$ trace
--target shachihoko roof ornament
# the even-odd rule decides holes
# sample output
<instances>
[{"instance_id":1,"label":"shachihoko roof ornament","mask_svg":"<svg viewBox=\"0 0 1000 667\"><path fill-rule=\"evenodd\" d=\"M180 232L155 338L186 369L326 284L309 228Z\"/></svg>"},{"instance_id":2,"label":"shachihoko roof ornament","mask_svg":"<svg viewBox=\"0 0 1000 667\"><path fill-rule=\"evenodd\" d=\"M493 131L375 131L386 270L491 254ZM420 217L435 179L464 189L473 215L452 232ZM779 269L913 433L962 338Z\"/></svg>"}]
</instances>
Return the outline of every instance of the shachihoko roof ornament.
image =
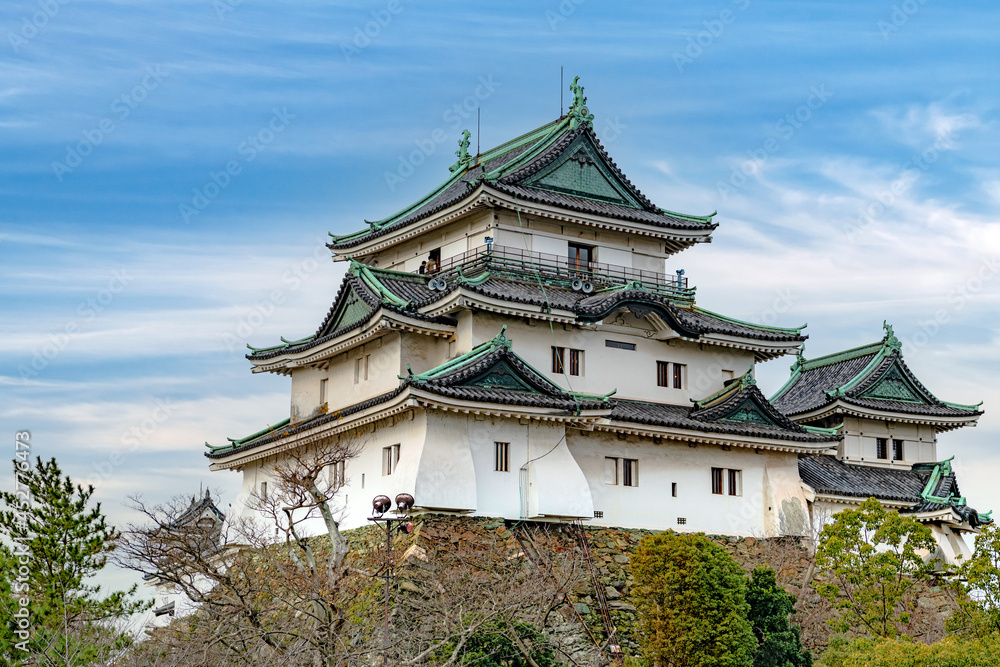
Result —
<instances>
[{"instance_id":1,"label":"shachihoko roof ornament","mask_svg":"<svg viewBox=\"0 0 1000 667\"><path fill-rule=\"evenodd\" d=\"M573 103L569 106L568 115L570 118L570 128L575 131L582 123L586 123L592 127L594 116L586 105L588 99L583 95L584 88L578 84L580 76L575 76L571 83L570 88L573 93L574 97Z\"/></svg>"},{"instance_id":2,"label":"shachihoko roof ornament","mask_svg":"<svg viewBox=\"0 0 1000 667\"><path fill-rule=\"evenodd\" d=\"M459 148L455 153L459 160L449 168L449 172L463 171L472 161L472 157L468 151L471 134L469 130L464 129L461 134L461 138L459 141Z\"/></svg>"}]
</instances>

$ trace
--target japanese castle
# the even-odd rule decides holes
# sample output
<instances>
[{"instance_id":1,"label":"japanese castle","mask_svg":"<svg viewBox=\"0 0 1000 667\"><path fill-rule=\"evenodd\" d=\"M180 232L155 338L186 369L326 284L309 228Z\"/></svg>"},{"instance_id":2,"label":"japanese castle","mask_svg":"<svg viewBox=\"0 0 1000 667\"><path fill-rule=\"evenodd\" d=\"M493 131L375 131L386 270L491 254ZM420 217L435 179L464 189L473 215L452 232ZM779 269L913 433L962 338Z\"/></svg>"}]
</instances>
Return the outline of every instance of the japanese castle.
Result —
<instances>
[{"instance_id":1,"label":"japanese castle","mask_svg":"<svg viewBox=\"0 0 1000 667\"><path fill-rule=\"evenodd\" d=\"M232 513L244 512L249 495L266 488L270 470L290 451L344 438L363 443L360 455L330 470L345 529L365 524L374 495L413 494L416 511L740 535L805 535L828 517L871 496L930 525L946 561L970 552L963 535L992 520L967 505L950 464L937 455L937 434L978 422L980 407L943 402L928 390L906 365L891 327L874 344L811 360L803 358L803 330L748 323L700 308L683 272L668 270L676 253L713 238L716 215L686 215L657 207L634 186L598 142L582 88L574 78L572 106L559 119L476 156L468 153L469 133L464 132L448 179L418 202L355 233L330 238L333 260L347 263L347 274L314 335L251 351L252 371L291 376L291 401L289 418L207 452L213 470L242 471L243 487ZM769 400L754 382L754 366L786 355L795 359L790 380Z\"/></svg>"}]
</instances>

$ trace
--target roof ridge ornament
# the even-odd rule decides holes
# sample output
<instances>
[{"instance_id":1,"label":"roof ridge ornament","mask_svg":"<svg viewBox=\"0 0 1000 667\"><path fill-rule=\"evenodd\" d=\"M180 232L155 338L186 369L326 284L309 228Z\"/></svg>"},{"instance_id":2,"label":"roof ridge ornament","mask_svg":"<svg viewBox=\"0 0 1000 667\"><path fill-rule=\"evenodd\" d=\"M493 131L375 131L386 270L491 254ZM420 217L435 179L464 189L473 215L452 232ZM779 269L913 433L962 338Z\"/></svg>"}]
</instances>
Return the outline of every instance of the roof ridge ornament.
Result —
<instances>
[{"instance_id":1,"label":"roof ridge ornament","mask_svg":"<svg viewBox=\"0 0 1000 667\"><path fill-rule=\"evenodd\" d=\"M472 157L468 151L470 143L471 134L468 129L464 129L461 134L461 138L459 141L459 148L455 153L459 160L448 169L453 173L462 170L468 166L472 161Z\"/></svg>"},{"instance_id":2,"label":"roof ridge ornament","mask_svg":"<svg viewBox=\"0 0 1000 667\"><path fill-rule=\"evenodd\" d=\"M583 94L584 88L578 84L580 76L575 76L572 81L570 87L574 97L573 101L569 108L568 113L570 120L570 126L571 130L575 130L582 124L586 124L592 126L594 116L586 105L587 101L587 97Z\"/></svg>"},{"instance_id":3,"label":"roof ridge ornament","mask_svg":"<svg viewBox=\"0 0 1000 667\"><path fill-rule=\"evenodd\" d=\"M506 334L507 325L505 323L502 327L500 332L491 341L493 350L496 350L502 347L509 350L512 349L512 341Z\"/></svg>"},{"instance_id":4,"label":"roof ridge ornament","mask_svg":"<svg viewBox=\"0 0 1000 667\"><path fill-rule=\"evenodd\" d=\"M901 341L895 336L892 325L888 325L887 320L883 320L883 327L885 331L885 336L883 340L883 344L890 352L894 351L897 352L901 351L902 345Z\"/></svg>"}]
</instances>

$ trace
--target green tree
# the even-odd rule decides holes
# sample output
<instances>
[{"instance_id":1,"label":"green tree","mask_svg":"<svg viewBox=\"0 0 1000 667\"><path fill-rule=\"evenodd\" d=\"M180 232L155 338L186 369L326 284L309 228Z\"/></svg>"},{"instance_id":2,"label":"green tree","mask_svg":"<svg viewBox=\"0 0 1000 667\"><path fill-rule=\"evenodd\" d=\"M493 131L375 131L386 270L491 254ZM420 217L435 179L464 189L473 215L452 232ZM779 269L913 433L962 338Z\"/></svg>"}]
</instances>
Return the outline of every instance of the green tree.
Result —
<instances>
[{"instance_id":1,"label":"green tree","mask_svg":"<svg viewBox=\"0 0 1000 667\"><path fill-rule=\"evenodd\" d=\"M87 582L106 565L108 555L115 549L118 532L106 522L99 503L92 505L93 487L74 486L69 476L64 477L55 459L44 463L40 457L32 468L27 460L14 460L15 490L1 492L0 535L10 547L0 557L26 567L26 589L17 595L28 597L30 613L27 652L34 664L84 665L98 662L127 641L127 637L114 629L113 622L135 612L146 610L150 604L133 599L137 587L102 596L100 587ZM25 659L25 651L15 647L6 657L9 662Z\"/></svg>"},{"instance_id":2,"label":"green tree","mask_svg":"<svg viewBox=\"0 0 1000 667\"><path fill-rule=\"evenodd\" d=\"M520 622L506 623L494 622L483 626L474 634L470 636L459 653L458 664L480 667L552 667L556 665L554 651L547 644L542 634L531 624Z\"/></svg>"},{"instance_id":3,"label":"green tree","mask_svg":"<svg viewBox=\"0 0 1000 667\"><path fill-rule=\"evenodd\" d=\"M975 553L957 569L958 579L965 581L963 593L959 598L959 608L948 620L948 629L959 634L969 636L985 636L993 634L1000 634L1000 529L995 523L983 527L975 539Z\"/></svg>"},{"instance_id":4,"label":"green tree","mask_svg":"<svg viewBox=\"0 0 1000 667\"><path fill-rule=\"evenodd\" d=\"M842 638L833 642L817 664L817 667L994 667L1000 663L1000 638L994 637L967 639L949 636L934 644L927 645L917 641L899 637L892 639L863 637L850 640Z\"/></svg>"},{"instance_id":5,"label":"green tree","mask_svg":"<svg viewBox=\"0 0 1000 667\"><path fill-rule=\"evenodd\" d=\"M748 618L751 622L758 646L753 663L753 667L811 667L813 662L811 653L803 649L800 637L801 629L791 624L789 618L794 611L795 598L777 584L775 573L771 568L759 566L752 571L746 594L746 600L750 608Z\"/></svg>"},{"instance_id":6,"label":"green tree","mask_svg":"<svg viewBox=\"0 0 1000 667\"><path fill-rule=\"evenodd\" d=\"M679 534L668 532L645 538L639 545L632 559L636 603L639 610L643 649L648 659L659 667L748 667L752 665L756 643L748 617L749 607L745 598L746 578L740 567L722 547L700 534Z\"/></svg>"},{"instance_id":7,"label":"green tree","mask_svg":"<svg viewBox=\"0 0 1000 667\"><path fill-rule=\"evenodd\" d=\"M840 615L829 623L838 631L868 634L878 637L893 637L901 634L900 625L908 623L915 603L914 590L920 579L931 572L934 566L922 558L921 552L934 552L936 543L929 529L911 517L906 517L883 507L877 499L869 498L857 508L844 510L837 514L834 521L822 529L815 562L822 578L816 585L816 592L830 601Z\"/></svg>"}]
</instances>

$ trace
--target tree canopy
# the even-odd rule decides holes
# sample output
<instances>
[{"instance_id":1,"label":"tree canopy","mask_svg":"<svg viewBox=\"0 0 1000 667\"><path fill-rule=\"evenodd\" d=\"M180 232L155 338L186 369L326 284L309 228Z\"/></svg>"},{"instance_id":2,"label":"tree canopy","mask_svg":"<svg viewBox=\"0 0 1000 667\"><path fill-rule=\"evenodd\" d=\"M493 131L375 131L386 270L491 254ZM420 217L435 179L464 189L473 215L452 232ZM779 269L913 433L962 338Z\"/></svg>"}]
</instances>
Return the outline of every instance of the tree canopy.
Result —
<instances>
[{"instance_id":1,"label":"tree canopy","mask_svg":"<svg viewBox=\"0 0 1000 667\"><path fill-rule=\"evenodd\" d=\"M667 532L646 537L639 545L632 559L635 601L640 614L644 653L653 664L669 667L751 667L757 645L748 616L750 608L746 601L746 578L741 568L723 548L702 535Z\"/></svg>"}]
</instances>

